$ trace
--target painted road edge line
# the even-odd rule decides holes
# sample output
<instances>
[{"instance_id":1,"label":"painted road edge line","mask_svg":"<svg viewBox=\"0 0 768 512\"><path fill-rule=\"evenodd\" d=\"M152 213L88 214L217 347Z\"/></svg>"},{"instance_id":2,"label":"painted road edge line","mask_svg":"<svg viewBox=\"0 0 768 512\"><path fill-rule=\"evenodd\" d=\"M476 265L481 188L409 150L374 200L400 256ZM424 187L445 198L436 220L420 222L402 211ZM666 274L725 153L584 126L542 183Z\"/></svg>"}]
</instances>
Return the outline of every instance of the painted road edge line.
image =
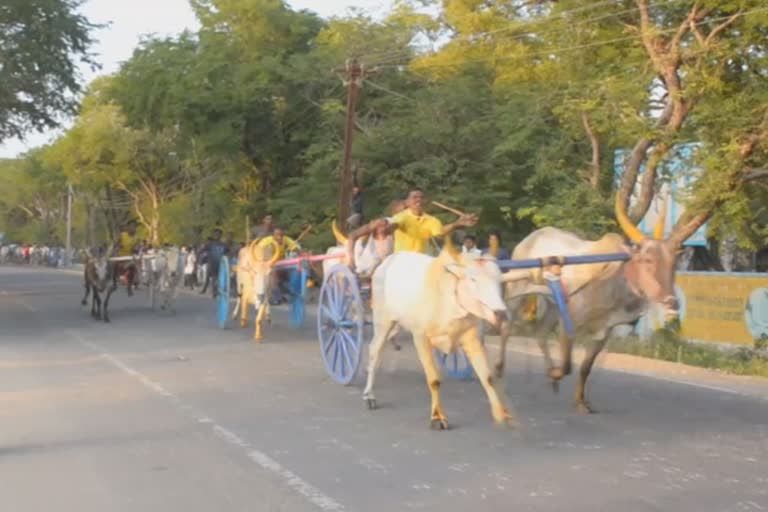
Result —
<instances>
[{"instance_id":1,"label":"painted road edge line","mask_svg":"<svg viewBox=\"0 0 768 512\"><path fill-rule=\"evenodd\" d=\"M77 331L69 331L70 336L83 346L94 352L115 367L138 381L145 387L154 393L171 401L178 410L191 415L196 423L208 425L215 436L231 445L245 451L245 455L259 466L277 476L285 485L305 498L321 510L331 512L341 512L345 510L343 506L332 498L313 486L269 456L256 448L229 429L219 424L209 416L196 412L195 408L181 400L178 396L167 390L161 385L106 351L103 347L88 340Z\"/></svg>"}]
</instances>

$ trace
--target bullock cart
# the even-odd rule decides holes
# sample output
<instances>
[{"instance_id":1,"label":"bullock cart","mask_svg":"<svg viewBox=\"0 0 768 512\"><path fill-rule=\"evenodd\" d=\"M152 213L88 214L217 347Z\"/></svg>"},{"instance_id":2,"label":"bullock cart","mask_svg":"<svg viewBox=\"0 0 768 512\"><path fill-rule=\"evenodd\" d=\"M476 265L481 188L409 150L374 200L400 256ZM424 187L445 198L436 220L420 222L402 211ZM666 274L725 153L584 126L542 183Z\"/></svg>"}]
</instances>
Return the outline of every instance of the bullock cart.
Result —
<instances>
[{"instance_id":1,"label":"bullock cart","mask_svg":"<svg viewBox=\"0 0 768 512\"><path fill-rule=\"evenodd\" d=\"M366 317L370 310L370 280L356 275L345 265L339 264L333 266L323 282L318 303L318 337L325 366L333 379L344 385L351 383L358 370L365 341L371 337L365 329L371 326ZM600 263L629 260L629 253L612 253L596 255L562 256L517 260L501 260L497 262L502 271L517 269L542 269L541 276L549 288L554 301L562 318L564 327L569 336L573 336L574 330L567 306L567 294L561 283L560 272L562 266ZM443 371L451 378L465 380L473 378L474 373L468 358L461 348L447 355L435 349L434 354ZM325 255L324 259L340 258L340 255ZM480 322L481 336L484 329L484 323Z\"/></svg>"},{"instance_id":2,"label":"bullock cart","mask_svg":"<svg viewBox=\"0 0 768 512\"><path fill-rule=\"evenodd\" d=\"M156 307L158 285L155 281L156 274L152 270L151 262L155 259L159 257L159 255L140 254L135 256L121 256L108 258L108 262L112 264L123 262L134 262L136 265L136 278L140 286L144 287L146 291L147 304L153 309ZM122 281L124 277L126 280L124 284L128 287L127 278L127 272L124 272L115 278L117 282Z\"/></svg>"},{"instance_id":3,"label":"bullock cart","mask_svg":"<svg viewBox=\"0 0 768 512\"><path fill-rule=\"evenodd\" d=\"M176 289L183 275L183 257L178 248L165 248L148 253L132 256L109 257L107 261L114 266L120 262L134 262L136 266L136 278L139 284L146 289L148 304L152 309L156 309L159 301L162 309L174 310L175 305ZM116 283L123 279L127 279L127 272L123 272L120 276L115 276Z\"/></svg>"},{"instance_id":4,"label":"bullock cart","mask_svg":"<svg viewBox=\"0 0 768 512\"><path fill-rule=\"evenodd\" d=\"M351 384L357 374L362 358L364 345L371 337L370 307L371 287L370 277L358 275L345 265L336 263L324 277L318 300L317 331L323 362L330 376L337 382L343 385ZM542 269L541 276L549 288L562 318L564 327L569 336L573 336L574 330L567 306L567 294L560 281L560 269L566 265L591 264L627 260L630 256L624 252L598 255L558 256L519 260L498 260L501 271L516 269ZM342 259L342 254L327 254L319 255L304 254L278 261L274 265L274 270L289 271L289 288L291 295L291 324L298 329L305 324L305 300L310 263ZM461 349L445 354L435 349L435 358L447 375L453 379L467 380L473 378L474 373L468 358ZM219 297L217 306L219 326L225 328L231 315L230 298L230 286L232 271L229 260L223 256L219 271ZM481 321L480 328L482 333L485 327Z\"/></svg>"},{"instance_id":5,"label":"bullock cart","mask_svg":"<svg viewBox=\"0 0 768 512\"><path fill-rule=\"evenodd\" d=\"M273 267L273 271L279 271L288 272L288 292L291 309L290 323L294 328L301 328L305 325L306 315L305 305L310 273L310 263L331 259L340 259L340 255L320 255L302 254L297 256L277 261ZM235 270L232 260L225 256L221 260L218 277L219 289L219 296L217 302L217 318L219 327L223 329L227 327L232 317L233 309L230 302L232 277Z\"/></svg>"}]
</instances>

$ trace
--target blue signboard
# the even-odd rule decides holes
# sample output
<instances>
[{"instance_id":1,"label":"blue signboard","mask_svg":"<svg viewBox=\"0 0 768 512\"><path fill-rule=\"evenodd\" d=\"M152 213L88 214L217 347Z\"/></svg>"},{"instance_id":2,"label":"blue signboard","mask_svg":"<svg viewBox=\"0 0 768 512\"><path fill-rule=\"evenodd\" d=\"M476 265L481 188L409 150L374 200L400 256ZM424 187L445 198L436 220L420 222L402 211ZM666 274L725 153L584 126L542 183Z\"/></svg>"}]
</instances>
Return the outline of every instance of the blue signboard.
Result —
<instances>
[{"instance_id":1,"label":"blue signboard","mask_svg":"<svg viewBox=\"0 0 768 512\"><path fill-rule=\"evenodd\" d=\"M658 169L657 183L661 182L647 213L638 225L639 229L648 236L651 236L661 211L663 200L667 199L668 203L664 234L665 237L669 236L672 228L684 212L684 207L679 201L679 197L688 191L690 184L694 182L701 170L693 161L693 157L700 144L690 143L675 146ZM614 185L618 186L624 170L625 161L629 158L631 150L617 150L614 154ZM685 242L683 246L707 246L706 235L707 224L704 224ZM629 204L633 206L639 195L641 186L639 182L635 187ZM639 173L643 173L645 169L644 163L640 168Z\"/></svg>"}]
</instances>

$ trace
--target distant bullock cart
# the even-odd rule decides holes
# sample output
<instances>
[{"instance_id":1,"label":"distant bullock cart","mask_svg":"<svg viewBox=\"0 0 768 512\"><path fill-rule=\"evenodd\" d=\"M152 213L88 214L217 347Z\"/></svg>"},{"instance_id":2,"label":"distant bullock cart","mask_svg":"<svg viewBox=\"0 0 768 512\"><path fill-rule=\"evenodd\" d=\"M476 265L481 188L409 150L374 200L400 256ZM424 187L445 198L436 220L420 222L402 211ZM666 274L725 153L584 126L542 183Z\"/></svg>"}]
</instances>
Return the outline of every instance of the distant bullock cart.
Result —
<instances>
[{"instance_id":1,"label":"distant bullock cart","mask_svg":"<svg viewBox=\"0 0 768 512\"><path fill-rule=\"evenodd\" d=\"M120 282L124 283L129 295L133 294L133 288L139 284L146 289L148 305L155 310L159 299L162 310L175 311L175 301L178 287L183 277L181 255L180 251L174 247L167 247L142 254L132 256L110 257L103 255L91 255L87 258L84 270L84 279L85 295L81 302L85 307L89 294L92 294L92 304L91 313L94 318L110 322L109 305L112 294L116 291ZM139 283L130 282L136 279L137 275Z\"/></svg>"}]
</instances>

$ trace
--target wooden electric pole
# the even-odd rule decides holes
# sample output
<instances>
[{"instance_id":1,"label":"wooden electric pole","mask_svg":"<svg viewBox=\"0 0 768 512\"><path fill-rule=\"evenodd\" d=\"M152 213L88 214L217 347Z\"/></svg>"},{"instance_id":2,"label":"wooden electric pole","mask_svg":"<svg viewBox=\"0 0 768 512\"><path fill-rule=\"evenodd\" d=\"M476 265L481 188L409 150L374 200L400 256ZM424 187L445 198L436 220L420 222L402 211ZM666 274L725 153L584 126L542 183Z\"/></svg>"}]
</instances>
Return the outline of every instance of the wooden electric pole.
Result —
<instances>
[{"instance_id":1,"label":"wooden electric pole","mask_svg":"<svg viewBox=\"0 0 768 512\"><path fill-rule=\"evenodd\" d=\"M350 206L352 182L351 161L351 155L354 131L354 125L358 93L362 83L362 68L356 59L349 59L346 63L346 71L345 81L347 88L347 105L344 140L344 148L340 184L338 216L337 222L342 230L346 230L346 221L350 214Z\"/></svg>"},{"instance_id":2,"label":"wooden electric pole","mask_svg":"<svg viewBox=\"0 0 768 512\"><path fill-rule=\"evenodd\" d=\"M346 222L350 215L350 203L354 177L351 165L351 157L355 124L355 118L358 95L366 76L376 70L367 71L355 58L347 60L345 67L334 71L345 73L344 82L347 87L347 107L344 140L344 148L340 184L339 204L337 221L341 229L346 229Z\"/></svg>"}]
</instances>

